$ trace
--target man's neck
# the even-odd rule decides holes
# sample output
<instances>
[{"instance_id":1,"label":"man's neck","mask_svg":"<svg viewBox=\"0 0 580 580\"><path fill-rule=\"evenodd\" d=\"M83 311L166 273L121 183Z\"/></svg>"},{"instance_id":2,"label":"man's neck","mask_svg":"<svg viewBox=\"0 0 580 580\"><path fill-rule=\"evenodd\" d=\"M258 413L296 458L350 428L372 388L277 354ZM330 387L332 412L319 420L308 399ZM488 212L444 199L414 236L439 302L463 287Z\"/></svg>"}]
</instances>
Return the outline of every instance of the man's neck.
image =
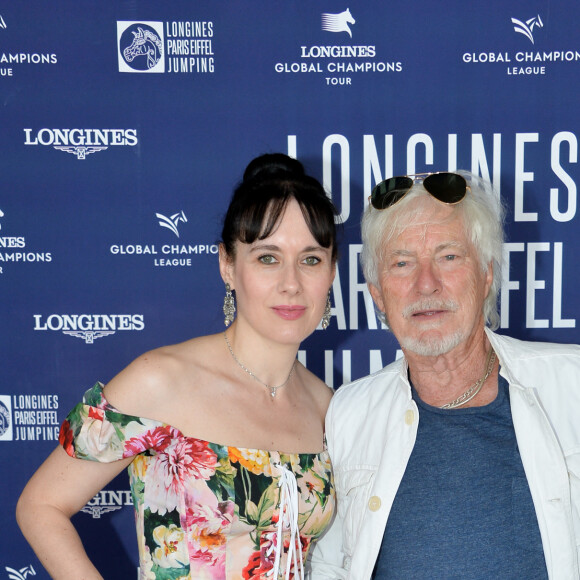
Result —
<instances>
[{"instance_id":1,"label":"man's neck","mask_svg":"<svg viewBox=\"0 0 580 580\"><path fill-rule=\"evenodd\" d=\"M456 347L449 352L438 356L426 357L412 352L404 351L409 367L410 378L420 398L429 405L440 407L455 400L473 387L489 373L478 391L477 395L462 407L477 406L485 405L494 400L497 395L497 368L498 364L496 360L489 360L491 346L482 330L479 336Z\"/></svg>"}]
</instances>

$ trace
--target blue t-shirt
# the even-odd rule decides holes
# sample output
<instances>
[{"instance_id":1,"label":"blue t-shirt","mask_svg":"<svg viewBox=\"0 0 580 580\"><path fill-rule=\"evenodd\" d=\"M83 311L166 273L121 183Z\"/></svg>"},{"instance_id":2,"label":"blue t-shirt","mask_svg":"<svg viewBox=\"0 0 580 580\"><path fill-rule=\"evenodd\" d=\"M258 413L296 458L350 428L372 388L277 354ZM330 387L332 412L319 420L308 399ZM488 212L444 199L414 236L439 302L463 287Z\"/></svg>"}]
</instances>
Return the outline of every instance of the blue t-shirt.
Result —
<instances>
[{"instance_id":1,"label":"blue t-shirt","mask_svg":"<svg viewBox=\"0 0 580 580\"><path fill-rule=\"evenodd\" d=\"M500 376L498 397L487 406L444 410L424 404L413 388L413 397L418 406L420 417L416 442L389 515L378 560L373 575L374 580L410 579L417 580L461 579L502 580L544 580L548 578L539 529L531 496L518 448L512 419L507 381Z\"/></svg>"}]
</instances>

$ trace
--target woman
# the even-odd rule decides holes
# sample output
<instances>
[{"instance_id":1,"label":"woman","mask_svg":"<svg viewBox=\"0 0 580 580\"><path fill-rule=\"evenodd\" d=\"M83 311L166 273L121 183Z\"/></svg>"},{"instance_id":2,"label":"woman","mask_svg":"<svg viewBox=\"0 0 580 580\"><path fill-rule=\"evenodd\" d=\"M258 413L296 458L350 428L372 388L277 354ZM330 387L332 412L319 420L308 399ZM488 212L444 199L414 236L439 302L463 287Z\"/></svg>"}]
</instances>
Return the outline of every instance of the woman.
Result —
<instances>
[{"instance_id":1,"label":"woman","mask_svg":"<svg viewBox=\"0 0 580 580\"><path fill-rule=\"evenodd\" d=\"M102 578L87 556L69 518L126 467L129 471L136 513L141 578L286 578L303 576L303 565L311 545L329 524L335 506L330 466L323 442L324 415L333 392L295 359L300 344L321 322L325 328L330 317L329 292L335 273L336 249L335 210L318 181L305 175L301 163L279 153L253 159L234 194L225 219L219 256L220 272L226 287L224 306L226 331L151 351L138 358L104 387L99 383L89 390L63 423L59 446L29 481L18 503L17 516L20 527L52 578Z\"/></svg>"}]
</instances>

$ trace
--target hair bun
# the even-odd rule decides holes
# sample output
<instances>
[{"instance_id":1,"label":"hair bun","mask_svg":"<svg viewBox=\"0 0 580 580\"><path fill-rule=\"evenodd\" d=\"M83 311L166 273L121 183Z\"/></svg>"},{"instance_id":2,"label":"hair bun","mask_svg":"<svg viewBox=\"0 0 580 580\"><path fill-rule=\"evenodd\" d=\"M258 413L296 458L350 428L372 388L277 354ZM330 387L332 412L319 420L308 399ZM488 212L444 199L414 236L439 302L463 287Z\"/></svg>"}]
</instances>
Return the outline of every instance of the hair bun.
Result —
<instances>
[{"instance_id":1,"label":"hair bun","mask_svg":"<svg viewBox=\"0 0 580 580\"><path fill-rule=\"evenodd\" d=\"M252 160L247 167L244 173L243 182L268 180L275 179L287 179L292 176L301 177L305 175L304 168L302 164L297 160L281 153L275 153L271 154L264 154Z\"/></svg>"}]
</instances>

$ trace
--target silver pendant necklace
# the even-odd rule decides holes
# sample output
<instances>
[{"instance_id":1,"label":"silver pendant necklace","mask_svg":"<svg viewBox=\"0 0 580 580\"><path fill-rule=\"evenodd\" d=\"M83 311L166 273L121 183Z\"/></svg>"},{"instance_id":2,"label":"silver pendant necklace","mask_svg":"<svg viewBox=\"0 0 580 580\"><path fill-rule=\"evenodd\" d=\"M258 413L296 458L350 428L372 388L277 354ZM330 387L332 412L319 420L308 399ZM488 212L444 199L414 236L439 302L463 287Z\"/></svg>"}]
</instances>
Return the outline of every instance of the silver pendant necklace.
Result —
<instances>
[{"instance_id":1,"label":"silver pendant necklace","mask_svg":"<svg viewBox=\"0 0 580 580\"><path fill-rule=\"evenodd\" d=\"M277 390L287 385L293 375L296 365L296 361L293 362L291 369L288 376L285 381L281 384L277 386L271 386L264 382L260 379L238 359L234 353L227 336L226 332L224 332L224 338L227 345L229 351L234 360L239 366L242 369L248 374L255 380L264 386L269 389L271 398L274 399L276 396Z\"/></svg>"},{"instance_id":2,"label":"silver pendant necklace","mask_svg":"<svg viewBox=\"0 0 580 580\"><path fill-rule=\"evenodd\" d=\"M496 355L493 349L491 346L487 356L486 365L486 370L484 376L479 379L479 380L460 396L451 402L439 407L442 409L454 409L463 406L477 395L485 382L490 375L495 365Z\"/></svg>"}]
</instances>

